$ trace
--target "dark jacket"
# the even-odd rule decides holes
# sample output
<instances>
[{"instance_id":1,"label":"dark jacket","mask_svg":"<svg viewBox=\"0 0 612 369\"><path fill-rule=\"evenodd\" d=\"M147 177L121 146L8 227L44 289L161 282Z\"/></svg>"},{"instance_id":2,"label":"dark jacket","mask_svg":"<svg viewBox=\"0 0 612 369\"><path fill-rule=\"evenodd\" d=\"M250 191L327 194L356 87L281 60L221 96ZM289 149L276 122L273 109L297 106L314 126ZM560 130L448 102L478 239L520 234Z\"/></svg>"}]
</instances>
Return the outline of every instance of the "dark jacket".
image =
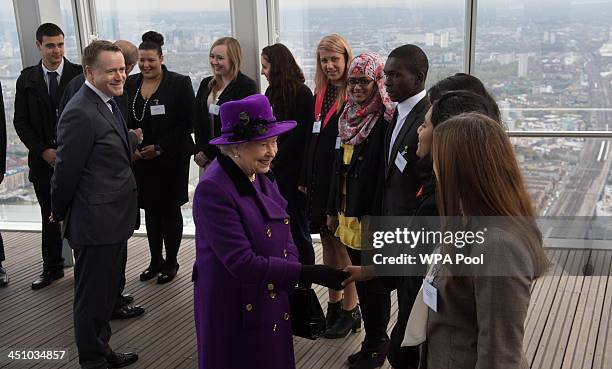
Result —
<instances>
[{"instance_id":1,"label":"dark jacket","mask_svg":"<svg viewBox=\"0 0 612 369\"><path fill-rule=\"evenodd\" d=\"M139 146L160 145L162 155L150 160L139 160L133 163L139 190L139 204L142 209L164 204L171 206L182 205L188 201L188 190L189 158L193 152L194 144L191 137L192 117L194 98L191 81L189 77L168 70L163 66L163 78L157 90L150 98L142 122L138 122L135 118L135 114L140 118L144 101L141 96L135 95L142 83L142 74L133 75L128 78L125 87L129 102L128 125L130 129L143 128L143 143ZM151 106L164 105L164 114L151 115ZM136 99L136 114L134 110L134 99Z\"/></svg>"},{"instance_id":2,"label":"dark jacket","mask_svg":"<svg viewBox=\"0 0 612 369\"><path fill-rule=\"evenodd\" d=\"M111 111L102 99L90 88L84 85L68 104L58 123L58 147L55 171L51 181L52 212L57 220L63 220L62 230L64 237L71 241L71 245L105 245L124 242L131 237L136 225L137 189L131 167L131 154L137 142L136 135L128 132L125 126L118 126Z\"/></svg>"},{"instance_id":3,"label":"dark jacket","mask_svg":"<svg viewBox=\"0 0 612 369\"><path fill-rule=\"evenodd\" d=\"M300 177L300 185L304 185L307 189L308 207L308 214L313 227L311 231L318 233L316 227L321 226L326 224L327 207L335 157L335 151L336 141L338 134L338 119L343 109L342 105L330 118L324 129L322 126L320 133L312 133L312 123L309 130L311 132L306 153L305 160Z\"/></svg>"},{"instance_id":4,"label":"dark jacket","mask_svg":"<svg viewBox=\"0 0 612 369\"><path fill-rule=\"evenodd\" d=\"M312 125L314 118L314 99L311 91L306 85L302 84L296 92L296 96L292 100L292 104L287 110L286 116L282 117L276 116L277 120L293 120L297 121L297 127L290 131L278 137L278 151L273 163L273 170L280 190L284 197L288 199L288 194L297 191L299 177L305 154L307 141L312 129ZM269 87L265 94L269 96Z\"/></svg>"},{"instance_id":5,"label":"dark jacket","mask_svg":"<svg viewBox=\"0 0 612 369\"><path fill-rule=\"evenodd\" d=\"M70 81L66 87L64 91L60 100L58 109L60 116L68 102L80 89L85 82L86 79L84 74L79 74ZM127 94L124 93L123 95L113 97L117 103L126 122L128 118L128 107Z\"/></svg>"},{"instance_id":6,"label":"dark jacket","mask_svg":"<svg viewBox=\"0 0 612 369\"><path fill-rule=\"evenodd\" d=\"M430 105L428 99L425 97L416 104L408 115L396 139L389 156L389 145L396 122L397 112L392 122L388 125L384 144L385 152L383 159L385 171L382 184L382 191L381 214L385 216L413 215L415 208L416 195L421 185L416 172L416 163L418 159L416 152L418 140L417 130L424 120L425 115ZM395 163L398 153L403 156L407 163L402 173Z\"/></svg>"},{"instance_id":7,"label":"dark jacket","mask_svg":"<svg viewBox=\"0 0 612 369\"><path fill-rule=\"evenodd\" d=\"M221 125L219 115L214 116L214 121L211 122L207 107L207 100L210 93L209 83L213 77L206 78L201 82L197 92L195 103L194 122L193 128L195 135L195 153L202 151L211 160L216 157L218 150L214 145L208 144L209 140L220 135L220 129ZM217 106L229 101L239 100L258 92L257 87L254 80L239 72L238 76L224 90L218 98Z\"/></svg>"},{"instance_id":8,"label":"dark jacket","mask_svg":"<svg viewBox=\"0 0 612 369\"><path fill-rule=\"evenodd\" d=\"M7 143L6 126L5 111L2 90L2 86L0 82L0 174L4 174L6 171L6 153Z\"/></svg>"},{"instance_id":9,"label":"dark jacket","mask_svg":"<svg viewBox=\"0 0 612 369\"><path fill-rule=\"evenodd\" d=\"M347 168L343 163L344 148L335 149L335 158L329 193L327 214L337 216L340 211L350 217L359 217L372 214L374 203L374 199L372 195L376 190L382 174L380 163L380 159L384 152L384 137L385 127L388 123L384 119L383 115L379 120L369 134L365 141L354 147L353 153L350 164ZM342 210L342 186L346 180L346 191L345 208Z\"/></svg>"},{"instance_id":10,"label":"dark jacket","mask_svg":"<svg viewBox=\"0 0 612 369\"><path fill-rule=\"evenodd\" d=\"M36 65L23 69L16 83L14 122L15 130L22 141L28 149L29 181L39 183L49 183L54 169L41 156L44 150L57 147L56 138L57 115L53 106L44 77L41 61ZM76 76L82 73L82 67L64 59L64 66L58 89L59 96L61 96L68 83Z\"/></svg>"}]
</instances>

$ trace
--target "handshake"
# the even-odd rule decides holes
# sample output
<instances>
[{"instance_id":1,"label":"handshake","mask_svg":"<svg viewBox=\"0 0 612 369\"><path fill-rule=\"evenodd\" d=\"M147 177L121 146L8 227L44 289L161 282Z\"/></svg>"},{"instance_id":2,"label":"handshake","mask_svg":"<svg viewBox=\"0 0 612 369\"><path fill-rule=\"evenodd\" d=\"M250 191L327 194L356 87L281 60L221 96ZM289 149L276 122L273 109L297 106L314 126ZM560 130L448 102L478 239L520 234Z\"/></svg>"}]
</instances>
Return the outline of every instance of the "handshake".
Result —
<instances>
[{"instance_id":1,"label":"handshake","mask_svg":"<svg viewBox=\"0 0 612 369\"><path fill-rule=\"evenodd\" d=\"M302 265L299 280L301 283L306 284L314 283L336 290L342 290L344 287L342 282L351 277L351 274L339 269L338 269L324 265Z\"/></svg>"}]
</instances>

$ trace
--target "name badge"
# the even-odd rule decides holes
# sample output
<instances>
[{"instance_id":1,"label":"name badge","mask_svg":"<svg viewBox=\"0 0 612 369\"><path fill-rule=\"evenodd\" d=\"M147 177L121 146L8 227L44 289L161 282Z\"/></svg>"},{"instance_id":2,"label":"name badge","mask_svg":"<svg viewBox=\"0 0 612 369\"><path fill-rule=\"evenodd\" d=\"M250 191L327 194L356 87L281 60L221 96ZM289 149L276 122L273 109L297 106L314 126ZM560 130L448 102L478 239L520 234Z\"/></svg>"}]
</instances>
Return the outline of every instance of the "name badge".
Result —
<instances>
[{"instance_id":1,"label":"name badge","mask_svg":"<svg viewBox=\"0 0 612 369\"><path fill-rule=\"evenodd\" d=\"M313 133L320 133L321 129L321 125L322 125L321 121L315 121L313 124L312 134Z\"/></svg>"},{"instance_id":2,"label":"name badge","mask_svg":"<svg viewBox=\"0 0 612 369\"><path fill-rule=\"evenodd\" d=\"M437 312L437 290L431 283L424 279L423 284L423 299L425 304L434 311Z\"/></svg>"},{"instance_id":3,"label":"name badge","mask_svg":"<svg viewBox=\"0 0 612 369\"><path fill-rule=\"evenodd\" d=\"M404 157L400 152L398 152L394 162L397 167L402 174L407 164L407 160Z\"/></svg>"},{"instance_id":4,"label":"name badge","mask_svg":"<svg viewBox=\"0 0 612 369\"><path fill-rule=\"evenodd\" d=\"M341 145L341 141L340 137L338 137L336 138L335 149L340 149Z\"/></svg>"},{"instance_id":5,"label":"name badge","mask_svg":"<svg viewBox=\"0 0 612 369\"><path fill-rule=\"evenodd\" d=\"M213 115L219 115L220 107L219 105L214 104L210 104L209 109L209 113Z\"/></svg>"},{"instance_id":6,"label":"name badge","mask_svg":"<svg viewBox=\"0 0 612 369\"><path fill-rule=\"evenodd\" d=\"M165 105L152 105L150 107L152 117L154 115L165 115Z\"/></svg>"}]
</instances>

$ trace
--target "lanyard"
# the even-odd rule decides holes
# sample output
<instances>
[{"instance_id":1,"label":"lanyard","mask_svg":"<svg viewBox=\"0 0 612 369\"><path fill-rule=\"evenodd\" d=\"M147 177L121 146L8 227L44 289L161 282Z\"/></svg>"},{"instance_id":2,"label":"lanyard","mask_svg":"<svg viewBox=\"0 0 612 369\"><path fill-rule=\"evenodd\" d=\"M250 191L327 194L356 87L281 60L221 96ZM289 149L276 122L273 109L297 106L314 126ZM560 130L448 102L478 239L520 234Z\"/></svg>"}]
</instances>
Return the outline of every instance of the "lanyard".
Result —
<instances>
[{"instance_id":1,"label":"lanyard","mask_svg":"<svg viewBox=\"0 0 612 369\"><path fill-rule=\"evenodd\" d=\"M315 120L320 122L321 116L321 112L324 98L325 98L327 87L326 85L321 91L316 94L315 109ZM324 129L326 125L330 119L337 110L338 106L338 101L337 96L335 102L331 107L322 123L321 129Z\"/></svg>"}]
</instances>

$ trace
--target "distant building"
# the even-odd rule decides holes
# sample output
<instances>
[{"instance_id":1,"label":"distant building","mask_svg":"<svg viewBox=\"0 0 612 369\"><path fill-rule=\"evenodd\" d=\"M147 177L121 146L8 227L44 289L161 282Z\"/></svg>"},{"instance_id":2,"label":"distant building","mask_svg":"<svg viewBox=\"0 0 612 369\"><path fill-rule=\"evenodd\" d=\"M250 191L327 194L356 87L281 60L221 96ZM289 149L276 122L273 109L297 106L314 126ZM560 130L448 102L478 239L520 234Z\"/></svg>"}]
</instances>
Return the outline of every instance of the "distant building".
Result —
<instances>
[{"instance_id":1,"label":"distant building","mask_svg":"<svg viewBox=\"0 0 612 369\"><path fill-rule=\"evenodd\" d=\"M442 32L440 36L440 44L441 48L448 48L449 46L449 40L450 36L449 32Z\"/></svg>"},{"instance_id":2,"label":"distant building","mask_svg":"<svg viewBox=\"0 0 612 369\"><path fill-rule=\"evenodd\" d=\"M434 33L426 33L425 38L425 42L426 46L430 46L428 47L434 46Z\"/></svg>"},{"instance_id":3,"label":"distant building","mask_svg":"<svg viewBox=\"0 0 612 369\"><path fill-rule=\"evenodd\" d=\"M521 78L526 78L528 75L528 54L518 54L518 77Z\"/></svg>"}]
</instances>

